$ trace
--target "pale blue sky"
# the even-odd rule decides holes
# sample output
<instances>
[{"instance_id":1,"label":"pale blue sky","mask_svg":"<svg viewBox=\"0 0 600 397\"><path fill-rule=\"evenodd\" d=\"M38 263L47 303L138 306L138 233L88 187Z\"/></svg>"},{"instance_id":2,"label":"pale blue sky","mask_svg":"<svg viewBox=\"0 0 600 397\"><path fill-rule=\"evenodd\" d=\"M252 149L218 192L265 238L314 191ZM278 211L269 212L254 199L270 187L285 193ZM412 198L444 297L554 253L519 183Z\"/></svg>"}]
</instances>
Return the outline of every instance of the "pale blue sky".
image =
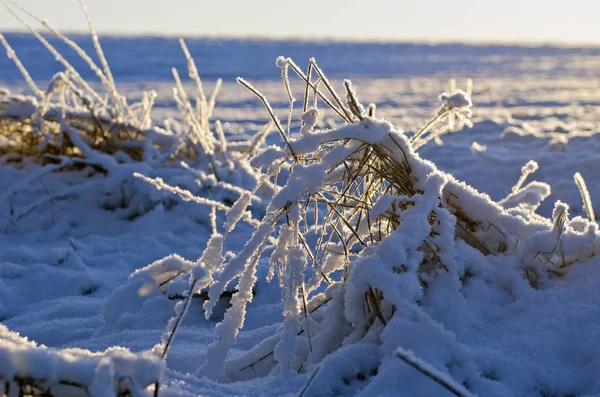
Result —
<instances>
[{"instance_id":1,"label":"pale blue sky","mask_svg":"<svg viewBox=\"0 0 600 397\"><path fill-rule=\"evenodd\" d=\"M332 38L344 39L430 41L505 41L562 42L600 44L600 0L411 0L371 0L365 1L343 0L247 0L85 0L99 32L108 33L204 36L246 36ZM85 31L86 25L77 0L15 0L41 17L46 18L56 27L66 32ZM17 30L20 26L5 9L0 8L0 31Z\"/></svg>"}]
</instances>

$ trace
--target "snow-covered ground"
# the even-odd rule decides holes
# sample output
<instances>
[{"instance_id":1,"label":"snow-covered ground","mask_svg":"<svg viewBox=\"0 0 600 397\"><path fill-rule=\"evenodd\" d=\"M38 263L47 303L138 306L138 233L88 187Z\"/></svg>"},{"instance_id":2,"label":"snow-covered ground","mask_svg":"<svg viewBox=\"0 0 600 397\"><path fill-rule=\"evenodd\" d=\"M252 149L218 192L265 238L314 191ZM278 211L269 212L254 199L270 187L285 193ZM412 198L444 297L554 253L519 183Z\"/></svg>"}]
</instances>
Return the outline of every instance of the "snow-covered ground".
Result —
<instances>
[{"instance_id":1,"label":"snow-covered ground","mask_svg":"<svg viewBox=\"0 0 600 397\"><path fill-rule=\"evenodd\" d=\"M226 135L232 140L250 137L269 120L260 101L233 80L238 75L248 78L266 95L282 120L286 120L287 97L275 64L275 55L291 55L302 65L313 55L341 91L341 77L351 77L361 102L377 104L377 116L406 131L415 132L439 110L439 94L447 88L449 77L456 77L458 89L466 86L466 78L473 78L473 127L442 137L442 144L431 142L419 151L419 155L498 202L510 194L528 160L535 160L540 168L529 178L548 183L553 191L537 212L550 218L556 200L569 204L571 217L585 216L580 194L572 176L578 171L585 178L593 204L600 201L600 49L539 48L451 45L441 46L194 40L188 43L208 88L217 76L225 79L213 117L223 121ZM155 192L164 203L138 216L121 210L128 191L118 195L90 182L104 177L91 169L48 174L7 197L6 193L40 168L32 159L16 163L4 156L0 168L0 224L0 322L10 330L51 348L80 348L99 352L118 345L136 352L151 349L160 340L178 299L171 299L157 291L142 293L131 273L173 253L193 262L201 255L212 231L206 207ZM486 256L457 244L461 264L467 263L474 280L458 292L441 282L432 284L431 292L419 304L434 323L398 320L393 329L406 337L383 335L382 340L399 340L436 368L441 368L478 396L600 396L600 344L597 337L600 327L600 263L596 257L576 262L564 277L545 281L541 287L532 289L519 271L523 265L518 256ZM222 316L221 309L206 321L200 303L193 302L168 354L165 395L298 395L313 372L274 371L267 376L220 384L197 375L196 370L210 360L206 348L216 340L215 326ZM376 395L437 396L451 394L398 359L386 355L374 381L335 378L371 370L372 362L382 361L380 349L366 343L326 357L305 395ZM175 41L156 38L109 38L103 43L120 89L132 99L144 88L158 91L154 120L177 115L171 95L170 66L185 67ZM241 355L277 332L284 319L279 282L266 283L267 263L259 264L259 280L242 329L229 355ZM47 81L56 70L47 55L25 35L6 35L36 81ZM0 84L17 93L27 90L8 58L0 56ZM153 174L173 183L187 183L189 172L172 163ZM243 223L227 241L225 249L239 253L252 231ZM81 183L89 183L89 189L47 201L28 212L36 200ZM221 193L197 187L195 194L222 199ZM341 124L327 113L323 125ZM8 335L0 327L0 346ZM274 133L267 142L278 142ZM474 372L482 376L473 382Z\"/></svg>"}]
</instances>

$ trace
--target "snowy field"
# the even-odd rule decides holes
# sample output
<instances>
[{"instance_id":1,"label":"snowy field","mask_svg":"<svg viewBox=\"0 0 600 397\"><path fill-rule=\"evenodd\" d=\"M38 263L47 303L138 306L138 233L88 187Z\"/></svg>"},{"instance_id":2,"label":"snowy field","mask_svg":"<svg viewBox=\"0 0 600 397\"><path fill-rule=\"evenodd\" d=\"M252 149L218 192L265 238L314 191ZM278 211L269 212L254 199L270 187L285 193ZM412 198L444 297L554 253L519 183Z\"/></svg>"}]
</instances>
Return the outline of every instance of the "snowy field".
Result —
<instances>
[{"instance_id":1,"label":"snowy field","mask_svg":"<svg viewBox=\"0 0 600 397\"><path fill-rule=\"evenodd\" d=\"M456 88L464 90L472 78L472 127L433 140L408 157L417 181L414 205L403 211L397 231L379 242L352 246L350 276L339 270L330 273L331 281L345 280L333 291L322 281L312 293L315 318L304 319L303 293L315 277L309 270L300 282L283 269L283 296L277 277L265 282L275 240L260 246L267 254L257 262L257 284L252 288L243 324L229 351L215 341L229 338L215 331L234 288L223 265L213 275L215 285L228 289L208 320L204 317L201 293L193 299L171 345L164 369L157 360L96 364L88 352L66 350L87 357L74 372L89 383L91 396L115 396L114 373L122 370L146 388L157 371L162 371L160 396L287 395L311 395L451 396L453 392L408 365L397 348L408 349L464 395L537 397L600 396L600 264L593 245L600 242L596 225L588 222L574 174L579 171L587 183L592 205L600 200L600 48L441 45L318 43L189 39L187 43L209 94L217 77L224 79L211 120L220 120L230 145L250 139L270 121L261 101L234 80L242 75L267 97L285 128L289 101L275 59L280 55L292 57L303 69L313 56L343 97L343 78L350 78L361 103L376 103L376 116L411 136L438 112L451 78L456 78ZM207 175L207 164L190 162L191 172L174 160L155 167L143 162L126 163L128 176L116 183L92 166L76 167L31 178L43 168L39 159L11 154L0 156L0 376L31 370L47 379L58 379L65 370L61 360L24 347L24 342L6 329L52 349L84 349L97 353L119 346L137 353L152 350L161 340L177 302L184 302L190 274L183 275L163 287L148 272L130 276L137 270L174 253L180 256L167 261L173 269L190 270L201 279L208 270L192 264L202 255L212 233L210 207L185 200L132 176L134 171L186 189L199 196L232 206L241 193L223 188ZM183 122L171 93L174 83L170 68L176 66L189 93L196 87L187 75L185 58L176 39L109 37L101 40L120 92L132 103L142 99L142 91L152 89L158 93L151 116L156 126L169 116ZM42 90L61 67L31 35L7 34L6 38ZM387 273L375 271L405 256L405 274L416 273L424 252L412 243L420 237L437 241L442 267L422 277L385 284ZM385 293L367 328L350 304L368 279ZM475 235L486 248L475 249L467 237L443 238L459 207L477 218ZM257 225L242 221L224 240L225 263L233 263ZM3 53L0 57L0 85L14 94L32 94L14 65ZM280 159L273 149L246 169L235 171L227 182L248 191L255 187L259 162ZM530 159L540 166L522 186L533 180L547 183L534 186L520 197L506 200ZM291 126L293 140L298 137L304 85L297 77L291 83L296 100ZM50 40L95 87L101 87L88 67L56 39ZM248 213L260 221L269 211L273 191L261 191ZM446 175L442 189L422 159L490 197L479 196ZM437 195L443 190L465 195L461 206L438 207ZM344 124L330 109L318 120L317 129L337 128ZM438 215L440 228L414 220L418 210ZM373 133L360 139L374 139L389 127L367 118ZM92 41L85 37L75 38L88 53L94 54ZM294 178L293 170L282 168L279 186ZM285 149L276 130L266 141ZM313 229L305 234L308 246L318 240ZM318 309L319 292L333 301ZM344 289L348 306L335 308ZM309 132L296 147L311 146ZM220 354L227 354L224 370L218 369ZM216 213L221 234L225 214ZM559 200L568 205L568 221L563 207L554 205ZM138 395L153 395L152 385ZM313 327L312 341L304 335ZM306 180L319 177L305 172ZM390 144L383 137L376 144Z\"/></svg>"}]
</instances>

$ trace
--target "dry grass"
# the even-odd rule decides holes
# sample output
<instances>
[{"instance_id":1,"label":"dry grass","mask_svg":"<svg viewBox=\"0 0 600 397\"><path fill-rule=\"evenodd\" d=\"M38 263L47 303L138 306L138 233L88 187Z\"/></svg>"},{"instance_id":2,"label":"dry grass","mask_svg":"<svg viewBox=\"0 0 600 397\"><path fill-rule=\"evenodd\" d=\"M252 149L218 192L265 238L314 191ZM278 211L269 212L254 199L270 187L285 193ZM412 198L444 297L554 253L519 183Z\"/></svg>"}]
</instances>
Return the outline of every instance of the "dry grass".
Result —
<instances>
[{"instance_id":1,"label":"dry grass","mask_svg":"<svg viewBox=\"0 0 600 397\"><path fill-rule=\"evenodd\" d=\"M96 64L77 44L56 30L46 21L38 18L11 0L3 0L2 5L30 31L51 54L64 66L65 70L55 75L46 90L40 89L19 59L15 51L0 33L0 41L33 92L32 96L11 95L7 90L0 91L0 154L17 154L25 157L54 158L58 156L87 158L95 152L115 156L120 161L143 161L155 164L174 159L197 160L201 163L207 163L216 177L220 180L219 169L240 157L246 157L258 148L253 145L228 147L220 121L211 119L217 96L221 86L221 79L217 79L213 93L206 94L193 58L184 41L180 40L182 51L187 61L187 72L194 84L196 92L191 95L185 90L178 71L172 68L175 84L173 95L181 115L182 123L167 119L161 125L153 123L151 115L156 95L154 91L143 92L141 102L131 104L119 91L85 6L81 4L90 28L91 35L100 64ZM46 31L74 50L95 73L101 83L101 90L94 89L43 35L39 34L24 18L29 17L40 24Z\"/></svg>"},{"instance_id":2,"label":"dry grass","mask_svg":"<svg viewBox=\"0 0 600 397\"><path fill-rule=\"evenodd\" d=\"M335 281L344 284L351 270L353 259L370 246L377 244L394 233L403 222L403 213L410 209L424 192L420 189L424 176L414 172L410 163L415 164L413 149L390 132L385 142L375 143L355 137L342 136L321 141L317 148L308 151L297 148L298 140L292 139L289 129L284 127L276 116L266 97L244 79L238 79L239 83L255 94L264 105L287 150L287 154L269 164L269 170L261 182L271 179L273 184L277 185L278 169L285 168L307 167L337 153L344 153L338 162L327 165L323 183L315 189L303 192L281 205L270 207L264 221L276 228L273 236L279 235L280 241L274 245L282 244L282 233L293 232L293 236L284 242L288 249L293 246L301 247L313 270L313 278L307 283L290 281L297 278L304 280L304 275L294 275L295 270L289 268L288 258L277 259L273 264L280 279L284 300L299 294L300 314L305 320L296 335L306 337L308 350L312 352L310 318L330 300L332 296L314 297L310 294L322 283L333 284L328 275L337 269L331 269L331 262L343 263L341 279ZM290 101L290 114L293 109L293 96L289 89L287 70L291 70L305 82L304 96L302 109L305 115L311 111L309 104L323 103L339 115L346 124L357 124L369 130L368 116L374 114L375 106L364 107L359 101L349 82L345 82L346 102L342 100L314 59L310 60L306 74L290 59L280 59L277 64L283 69L284 82ZM423 289L427 287L427 278L450 270L441 258L442 250L436 242L437 228L440 222L435 211L431 211L425 218L433 231L422 241L420 249L424 255L418 271ZM439 205L449 207L462 226L453 238L461 238L486 255L491 251L475 236L485 228L482 222L472 219L460 206L460 200L450 201L439 196ZM385 292L373 286L364 291L364 317L371 319L371 325L378 321L385 326L397 309L386 301ZM274 350L266 350L258 359L242 365L237 371L252 369L261 362L274 356ZM253 243L254 251L243 252L253 264L257 261L266 242ZM422 136L438 122L446 122L445 116L453 109L442 109L430 122ZM301 133L309 134L314 120L303 117ZM376 204L385 197L391 198L388 206L374 214ZM403 264L392 270L398 274L409 271ZM193 294L193 282L184 304L188 306ZM317 239L309 242L306 236L316 233ZM176 331L176 327L170 335L170 341ZM303 371L303 364L295 370ZM270 276L276 271L272 267Z\"/></svg>"}]
</instances>

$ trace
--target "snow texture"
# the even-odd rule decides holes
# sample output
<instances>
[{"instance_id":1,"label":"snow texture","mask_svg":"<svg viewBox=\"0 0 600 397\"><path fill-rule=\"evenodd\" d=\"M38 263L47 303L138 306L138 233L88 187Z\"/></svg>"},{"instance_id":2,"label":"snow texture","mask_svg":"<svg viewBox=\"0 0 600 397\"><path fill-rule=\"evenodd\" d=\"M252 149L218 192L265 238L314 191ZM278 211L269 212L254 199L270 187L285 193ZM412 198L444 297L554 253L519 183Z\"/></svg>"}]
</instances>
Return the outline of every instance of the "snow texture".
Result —
<instances>
[{"instance_id":1,"label":"snow texture","mask_svg":"<svg viewBox=\"0 0 600 397\"><path fill-rule=\"evenodd\" d=\"M145 130L162 118L171 126L150 133L144 159L134 161L126 154L104 155L68 127L63 132L80 150L84 162L61 158L59 164L44 164L9 153L0 156L0 378L33 377L60 396L61 380L87 387L93 396L111 396L126 387L135 395L152 394L154 381L161 380L160 396L297 395L306 386L304 395L356 395L445 396L451 392L398 357L399 350L411 362L470 396L599 396L600 348L594 331L600 327L598 258L599 234L591 204L600 198L598 155L598 101L600 53L597 49L448 45L433 46L330 43L318 47L304 43L190 40L188 53L199 65L171 96L170 66L185 70L190 60L180 56L176 41L155 38L106 40L106 51L120 91L111 93L128 119L124 95L139 105L132 111ZM341 162L360 147L356 140L389 149L389 159L410 165L413 194L381 194L369 211L370 218L398 216L403 221L384 238L371 240L369 222L362 220L355 235L345 226L339 225L351 251L346 257L339 239L326 243L327 254L314 260L303 251L304 242L313 247L322 235L309 211L298 200L340 183ZM361 99L377 103L376 117L346 125L324 105L292 108L289 139L296 155L311 156L311 163L289 165L290 152L277 134L263 135L252 154L252 133L263 131L268 117L252 95L230 82L237 74L253 78L281 117L289 110L289 95L271 63L286 44L298 60L319 55L336 88L350 72ZM61 111L21 81L11 61L0 56L0 116L34 119L39 108L49 117ZM54 95L61 95L61 76L51 80L53 55L43 58L28 35L5 35L36 81L47 83ZM183 96L197 88L197 70L211 77L225 77L219 107L205 95L198 106L223 124L201 118ZM433 138L415 152L409 138L439 112L446 112L441 127L445 133L472 122L472 129ZM181 130L194 132L194 146L208 157L169 163L169 155L183 151ZM449 76L476 78L475 92L450 90L438 97ZM291 90L298 89L287 57L276 59ZM109 80L108 73L79 68L83 79ZM176 332L165 362L160 357L165 338ZM136 93L141 85L155 87L157 95ZM95 45L87 38L76 39L88 50ZM12 145L11 139L1 135L0 148ZM217 231L211 226L212 208L216 211ZM221 174L211 173L210 154ZM315 218L324 223L324 210L318 210ZM347 63L347 53L362 54ZM178 106L186 112L184 117L175 116ZM153 105L152 117L141 117ZM175 331L173 318L183 317ZM248 57L248 48L262 56Z\"/></svg>"}]
</instances>

